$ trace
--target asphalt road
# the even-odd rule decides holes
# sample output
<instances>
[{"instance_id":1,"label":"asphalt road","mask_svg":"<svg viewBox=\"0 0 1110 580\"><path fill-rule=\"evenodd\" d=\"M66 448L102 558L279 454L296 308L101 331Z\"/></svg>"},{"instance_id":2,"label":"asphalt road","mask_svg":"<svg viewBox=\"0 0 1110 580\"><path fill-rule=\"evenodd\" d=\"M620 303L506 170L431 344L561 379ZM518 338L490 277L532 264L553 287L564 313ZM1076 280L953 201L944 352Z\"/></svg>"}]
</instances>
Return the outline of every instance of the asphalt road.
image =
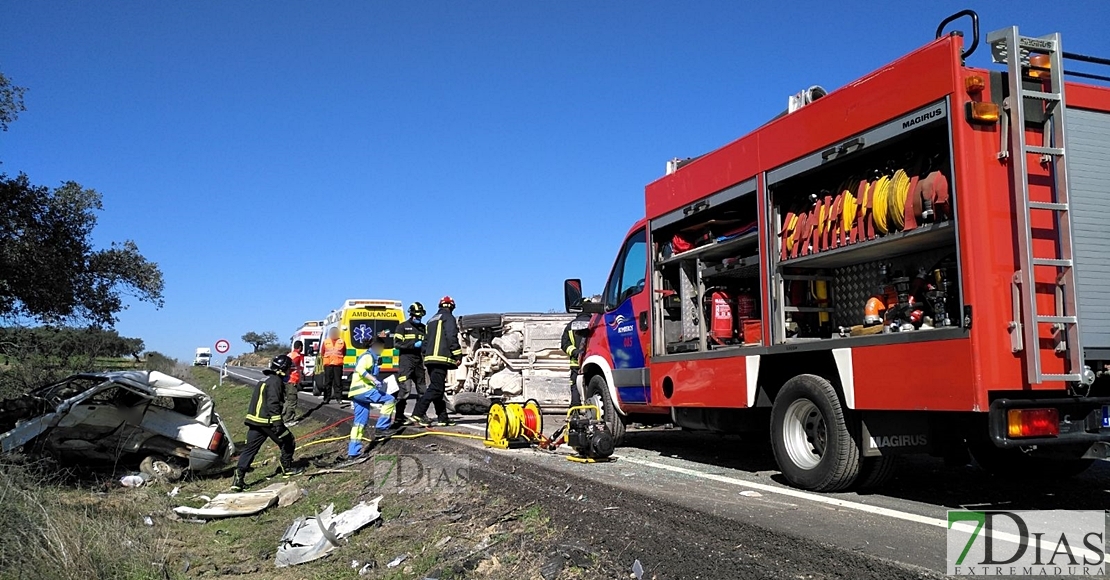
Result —
<instances>
[{"instance_id":1,"label":"asphalt road","mask_svg":"<svg viewBox=\"0 0 1110 580\"><path fill-rule=\"evenodd\" d=\"M837 561L842 566L857 566L850 559L859 556L876 566L875 574L860 572L857 577L894 577L889 565L912 575L944 575L945 565L946 509L1047 509L1104 510L1110 507L1110 462L1100 462L1080 477L1047 485L993 478L971 466L947 466L939 459L913 456L905 458L897 475L885 488L867 493L808 493L787 486L777 471L767 441L654 428L628 431L626 445L618 450L616 462L586 465L570 462L558 455L532 450L495 450L485 448L479 441L439 437L441 445L458 446L478 459L490 457L514 465L528 465L527 471L589 487L634 503L651 512L641 524L649 527L655 519L690 530L711 526L717 535L736 532L739 545L752 528L775 537L789 538L802 561ZM484 434L484 417L467 417L453 431ZM324 421L340 418L350 411L333 404L316 410ZM228 369L244 379L259 379L262 373L255 369ZM305 408L319 407L319 399L308 393L300 394ZM544 430L549 433L559 421L557 416L547 416ZM789 577L805 569L771 567ZM816 577L842 577L840 573L823 576L818 567ZM686 519L672 519L682 513Z\"/></svg>"}]
</instances>

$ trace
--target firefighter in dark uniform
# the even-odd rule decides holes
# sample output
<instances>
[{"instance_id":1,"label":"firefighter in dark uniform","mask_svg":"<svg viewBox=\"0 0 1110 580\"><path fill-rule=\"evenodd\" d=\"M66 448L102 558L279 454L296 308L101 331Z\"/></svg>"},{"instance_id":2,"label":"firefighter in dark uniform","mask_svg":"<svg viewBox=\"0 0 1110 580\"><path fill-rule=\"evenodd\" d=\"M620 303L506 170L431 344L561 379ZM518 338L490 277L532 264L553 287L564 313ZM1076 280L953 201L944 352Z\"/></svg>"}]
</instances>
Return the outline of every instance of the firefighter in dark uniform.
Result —
<instances>
[{"instance_id":1,"label":"firefighter in dark uniform","mask_svg":"<svg viewBox=\"0 0 1110 580\"><path fill-rule=\"evenodd\" d=\"M295 450L295 439L292 433L285 425L282 418L285 384L294 365L293 361L288 355L278 355L272 359L269 369L263 372L268 376L255 385L244 423L248 426L247 440L235 470L231 490L237 492L246 489L245 476L259 450L267 439L277 444L281 452L278 469L274 474L289 477L300 473L304 470L293 467L293 457Z\"/></svg>"},{"instance_id":2,"label":"firefighter in dark uniform","mask_svg":"<svg viewBox=\"0 0 1110 580\"><path fill-rule=\"evenodd\" d=\"M426 380L422 350L423 344L426 334L426 326L421 322L426 313L425 309L420 302L415 302L409 308L409 319L396 326L394 337L394 347L399 351L399 361L397 378L399 390L396 394L396 408L394 426L401 426L411 423L404 415L409 395L413 393L424 394Z\"/></svg>"},{"instance_id":3,"label":"firefighter in dark uniform","mask_svg":"<svg viewBox=\"0 0 1110 580\"><path fill-rule=\"evenodd\" d=\"M561 341L561 350L569 356L570 373L571 406L581 406L581 397L577 384L577 378L579 374L581 352L585 344L586 331L592 315L581 313L564 328Z\"/></svg>"},{"instance_id":4,"label":"firefighter in dark uniform","mask_svg":"<svg viewBox=\"0 0 1110 580\"><path fill-rule=\"evenodd\" d=\"M429 378L429 385L418 401L411 417L413 422L426 427L432 424L426 416L429 406L434 404L437 415L436 425L447 426L454 424L447 415L445 396L446 381L449 369L458 368L462 355L462 350L459 342L457 322L453 314L456 305L452 297L446 296L439 301L439 311L428 320L422 351Z\"/></svg>"}]
</instances>

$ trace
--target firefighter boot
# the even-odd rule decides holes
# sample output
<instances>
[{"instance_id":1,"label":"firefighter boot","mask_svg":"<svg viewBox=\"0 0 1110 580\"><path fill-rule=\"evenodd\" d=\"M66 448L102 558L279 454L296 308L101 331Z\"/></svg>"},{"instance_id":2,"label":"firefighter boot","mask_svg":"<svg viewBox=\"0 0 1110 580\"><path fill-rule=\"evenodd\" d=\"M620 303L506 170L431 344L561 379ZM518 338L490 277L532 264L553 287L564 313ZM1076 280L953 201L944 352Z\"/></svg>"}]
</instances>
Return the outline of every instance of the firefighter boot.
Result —
<instances>
[{"instance_id":1,"label":"firefighter boot","mask_svg":"<svg viewBox=\"0 0 1110 580\"><path fill-rule=\"evenodd\" d=\"M229 490L232 492L241 492L247 488L245 481L245 474L237 468L234 470L233 480Z\"/></svg>"}]
</instances>

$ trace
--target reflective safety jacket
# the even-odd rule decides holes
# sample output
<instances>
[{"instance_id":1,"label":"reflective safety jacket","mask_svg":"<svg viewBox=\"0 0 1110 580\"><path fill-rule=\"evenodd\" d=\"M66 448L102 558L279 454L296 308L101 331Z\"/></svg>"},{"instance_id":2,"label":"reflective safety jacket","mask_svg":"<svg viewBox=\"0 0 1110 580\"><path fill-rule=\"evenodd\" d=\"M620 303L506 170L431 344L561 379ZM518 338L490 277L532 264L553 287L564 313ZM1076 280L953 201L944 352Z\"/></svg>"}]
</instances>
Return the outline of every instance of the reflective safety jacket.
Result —
<instances>
[{"instance_id":1,"label":"reflective safety jacket","mask_svg":"<svg viewBox=\"0 0 1110 580\"><path fill-rule=\"evenodd\" d=\"M426 325L420 322L413 321L411 318L396 326L394 337L394 347L398 349L400 355L421 355L422 351L422 345L416 344L425 340L426 332Z\"/></svg>"},{"instance_id":2,"label":"reflective safety jacket","mask_svg":"<svg viewBox=\"0 0 1110 580\"><path fill-rule=\"evenodd\" d=\"M287 355L293 362L293 366L290 371L288 383L299 384L301 380L303 372L304 356L300 351L293 350Z\"/></svg>"},{"instance_id":3,"label":"reflective safety jacket","mask_svg":"<svg viewBox=\"0 0 1110 580\"><path fill-rule=\"evenodd\" d=\"M584 346L585 339L585 335L584 331L574 331L572 328L576 322L584 322L588 323L591 317L586 314L579 314L574 320L567 324L564 329L561 341L561 349L569 357L571 368L579 368L580 349Z\"/></svg>"},{"instance_id":4,"label":"reflective safety jacket","mask_svg":"<svg viewBox=\"0 0 1110 580\"><path fill-rule=\"evenodd\" d=\"M369 391L376 388L380 389L381 382L378 376L380 371L378 359L371 350L366 350L356 361L354 371L351 376L351 385L348 396L352 398L358 395Z\"/></svg>"},{"instance_id":5,"label":"reflective safety jacket","mask_svg":"<svg viewBox=\"0 0 1110 580\"><path fill-rule=\"evenodd\" d=\"M440 308L438 312L428 321L426 335L422 349L425 363L432 365L443 365L452 368L457 368L462 355L462 350L458 338L458 328L456 320L450 308Z\"/></svg>"},{"instance_id":6,"label":"reflective safety jacket","mask_svg":"<svg viewBox=\"0 0 1110 580\"><path fill-rule=\"evenodd\" d=\"M343 340L341 339L325 339L322 344L323 362L324 366L342 366L344 363L344 358L346 354L346 346Z\"/></svg>"},{"instance_id":7,"label":"reflective safety jacket","mask_svg":"<svg viewBox=\"0 0 1110 580\"><path fill-rule=\"evenodd\" d=\"M245 425L268 426L281 421L281 416L284 399L284 382L281 377L275 374L271 374L262 381L258 382L254 388L245 419Z\"/></svg>"}]
</instances>

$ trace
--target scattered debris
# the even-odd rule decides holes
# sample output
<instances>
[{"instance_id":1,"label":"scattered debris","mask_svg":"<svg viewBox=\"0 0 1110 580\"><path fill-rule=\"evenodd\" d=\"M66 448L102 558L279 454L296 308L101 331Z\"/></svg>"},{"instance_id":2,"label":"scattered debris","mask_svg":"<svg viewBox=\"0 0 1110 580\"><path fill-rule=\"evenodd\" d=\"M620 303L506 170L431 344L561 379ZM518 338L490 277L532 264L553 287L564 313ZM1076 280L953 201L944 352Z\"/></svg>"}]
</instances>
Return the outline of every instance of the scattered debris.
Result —
<instances>
[{"instance_id":1,"label":"scattered debris","mask_svg":"<svg viewBox=\"0 0 1110 580\"><path fill-rule=\"evenodd\" d=\"M372 561L367 563L359 570L358 575L363 576L371 574L373 570L376 566L376 562Z\"/></svg>"},{"instance_id":2,"label":"scattered debris","mask_svg":"<svg viewBox=\"0 0 1110 580\"><path fill-rule=\"evenodd\" d=\"M547 556L540 568L540 574L544 580L554 580L564 568L566 563L566 559L562 553L554 552Z\"/></svg>"},{"instance_id":3,"label":"scattered debris","mask_svg":"<svg viewBox=\"0 0 1110 580\"><path fill-rule=\"evenodd\" d=\"M346 469L321 469L321 470L310 473L305 476L309 479L311 479L318 476L332 474L337 474L354 473L356 470Z\"/></svg>"},{"instance_id":4,"label":"scattered debris","mask_svg":"<svg viewBox=\"0 0 1110 580\"><path fill-rule=\"evenodd\" d=\"M139 474L140 475L128 475L121 478L120 483L123 487L136 488L143 486L147 480L143 475Z\"/></svg>"},{"instance_id":5,"label":"scattered debris","mask_svg":"<svg viewBox=\"0 0 1110 580\"><path fill-rule=\"evenodd\" d=\"M153 520L151 516L148 515L143 517L143 521L145 525L149 526L153 526L154 524Z\"/></svg>"},{"instance_id":6,"label":"scattered debris","mask_svg":"<svg viewBox=\"0 0 1110 580\"><path fill-rule=\"evenodd\" d=\"M176 507L173 511L178 515L212 519L253 515L275 505L282 507L290 505L303 497L300 489L295 482L286 482L271 485L258 491L248 492L219 494L200 508L185 506ZM208 499L201 495L200 499Z\"/></svg>"},{"instance_id":7,"label":"scattered debris","mask_svg":"<svg viewBox=\"0 0 1110 580\"><path fill-rule=\"evenodd\" d=\"M641 562L637 558L632 565L632 577L638 580L642 580L644 572Z\"/></svg>"},{"instance_id":8,"label":"scattered debris","mask_svg":"<svg viewBox=\"0 0 1110 580\"><path fill-rule=\"evenodd\" d=\"M570 483L569 485L568 483L566 487L563 491L564 496L566 494L570 491L571 487Z\"/></svg>"},{"instance_id":9,"label":"scattered debris","mask_svg":"<svg viewBox=\"0 0 1110 580\"><path fill-rule=\"evenodd\" d=\"M443 548L446 544L450 542L453 536L447 536L435 543L435 549L439 549Z\"/></svg>"},{"instance_id":10,"label":"scattered debris","mask_svg":"<svg viewBox=\"0 0 1110 580\"><path fill-rule=\"evenodd\" d=\"M329 505L325 510L311 517L301 517L294 521L280 540L275 559L276 566L280 568L309 562L324 557L334 549L340 545L340 540L347 538L358 530L381 517L378 505L383 496L379 496L369 502L361 502L347 511L334 516L334 504Z\"/></svg>"},{"instance_id":11,"label":"scattered debris","mask_svg":"<svg viewBox=\"0 0 1110 580\"><path fill-rule=\"evenodd\" d=\"M167 496L172 498L177 496L180 492L180 488L176 486L169 492L167 492Z\"/></svg>"},{"instance_id":12,"label":"scattered debris","mask_svg":"<svg viewBox=\"0 0 1110 580\"><path fill-rule=\"evenodd\" d=\"M401 564L409 558L409 554L403 554L398 556L393 560L387 564L387 568L395 568Z\"/></svg>"},{"instance_id":13,"label":"scattered debris","mask_svg":"<svg viewBox=\"0 0 1110 580\"><path fill-rule=\"evenodd\" d=\"M604 508L603 507L603 511L608 511L620 509L619 508L618 506L608 506Z\"/></svg>"},{"instance_id":14,"label":"scattered debris","mask_svg":"<svg viewBox=\"0 0 1110 580\"><path fill-rule=\"evenodd\" d=\"M740 491L740 495L747 497L762 497L762 494L758 492L750 490Z\"/></svg>"}]
</instances>

